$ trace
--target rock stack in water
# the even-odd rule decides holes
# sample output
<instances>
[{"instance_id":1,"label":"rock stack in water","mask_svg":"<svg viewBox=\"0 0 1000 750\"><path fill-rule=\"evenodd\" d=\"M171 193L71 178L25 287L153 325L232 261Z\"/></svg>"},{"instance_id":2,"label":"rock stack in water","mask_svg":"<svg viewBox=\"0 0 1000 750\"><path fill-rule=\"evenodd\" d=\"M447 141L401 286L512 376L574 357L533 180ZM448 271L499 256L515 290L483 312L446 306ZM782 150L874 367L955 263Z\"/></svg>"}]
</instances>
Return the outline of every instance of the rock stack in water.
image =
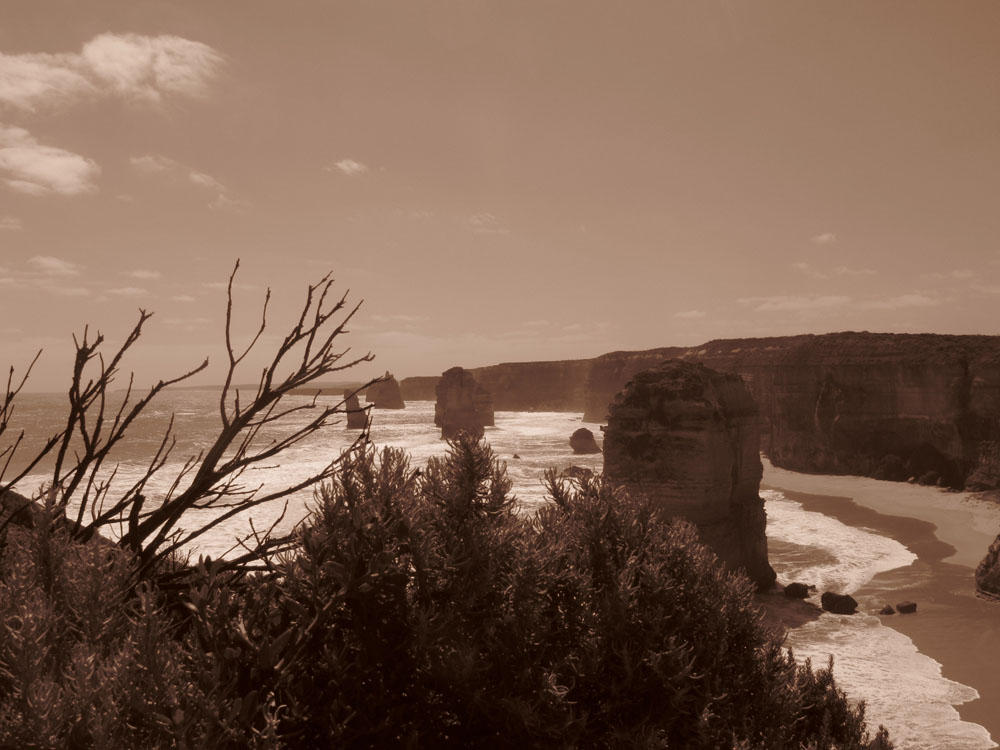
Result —
<instances>
[{"instance_id":1,"label":"rock stack in water","mask_svg":"<svg viewBox=\"0 0 1000 750\"><path fill-rule=\"evenodd\" d=\"M637 373L610 405L604 443L605 476L653 497L666 517L683 517L697 526L702 539L729 568L743 570L761 589L772 585L776 576L767 559L766 518L759 491L762 469L759 453L760 427L758 409L739 375L716 373L700 364L671 360L654 369Z\"/></svg>"},{"instance_id":2,"label":"rock stack in water","mask_svg":"<svg viewBox=\"0 0 1000 750\"><path fill-rule=\"evenodd\" d=\"M376 409L404 409L405 405L398 382L390 372L386 371L382 379L370 386L366 391L366 401L373 404Z\"/></svg>"},{"instance_id":3,"label":"rock stack in water","mask_svg":"<svg viewBox=\"0 0 1000 750\"><path fill-rule=\"evenodd\" d=\"M570 437L569 442L572 449L575 454L593 454L600 453L601 449L598 445L592 431L586 428L579 428Z\"/></svg>"},{"instance_id":4,"label":"rock stack in water","mask_svg":"<svg viewBox=\"0 0 1000 750\"><path fill-rule=\"evenodd\" d=\"M353 390L346 390L342 393L345 404L345 410L347 414L347 429L363 429L367 423L367 411L361 407L357 393Z\"/></svg>"},{"instance_id":5,"label":"rock stack in water","mask_svg":"<svg viewBox=\"0 0 1000 750\"><path fill-rule=\"evenodd\" d=\"M460 367L454 367L444 373L436 388L435 425L442 427L442 438L449 439L455 437L459 431L464 431L477 438L482 437L484 433L484 427L494 425L494 413L492 396L484 387L478 384L470 372Z\"/></svg>"}]
</instances>

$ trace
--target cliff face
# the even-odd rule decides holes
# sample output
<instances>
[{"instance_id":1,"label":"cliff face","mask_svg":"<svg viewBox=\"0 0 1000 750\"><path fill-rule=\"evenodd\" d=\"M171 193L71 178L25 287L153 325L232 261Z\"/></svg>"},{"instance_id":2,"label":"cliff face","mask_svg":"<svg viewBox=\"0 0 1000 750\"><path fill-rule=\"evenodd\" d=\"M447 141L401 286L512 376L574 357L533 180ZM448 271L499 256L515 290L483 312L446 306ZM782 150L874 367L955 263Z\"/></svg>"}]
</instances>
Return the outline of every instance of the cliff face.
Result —
<instances>
[{"instance_id":1,"label":"cliff face","mask_svg":"<svg viewBox=\"0 0 1000 750\"><path fill-rule=\"evenodd\" d=\"M440 376L414 376L405 378L400 381L400 389L402 398L406 401L433 401L436 397L436 388L441 378Z\"/></svg>"},{"instance_id":2,"label":"cliff face","mask_svg":"<svg viewBox=\"0 0 1000 750\"><path fill-rule=\"evenodd\" d=\"M759 455L760 424L757 407L739 376L719 373L692 362L670 361L655 369L638 373L610 405L604 444L604 475L653 497L666 517L682 516L696 525L702 538L728 567L742 570L761 587L771 586L776 577L767 560L766 519L759 491L762 467Z\"/></svg>"},{"instance_id":3,"label":"cliff face","mask_svg":"<svg viewBox=\"0 0 1000 750\"><path fill-rule=\"evenodd\" d=\"M455 437L459 431L464 431L476 437L482 437L485 426L494 426L494 410L491 393L475 380L471 372L460 367L454 367L445 372L442 376L436 390L435 425L442 427L442 438L449 439Z\"/></svg>"},{"instance_id":4,"label":"cliff face","mask_svg":"<svg viewBox=\"0 0 1000 750\"><path fill-rule=\"evenodd\" d=\"M591 360L569 360L527 363L507 363L469 370L477 381L493 395L495 409L501 411L575 411L583 401L587 375L591 365Z\"/></svg>"},{"instance_id":5,"label":"cliff face","mask_svg":"<svg viewBox=\"0 0 1000 750\"><path fill-rule=\"evenodd\" d=\"M799 471L856 474L897 479L915 477L952 486L982 489L1000 486L1000 337L841 333L825 335L715 341L685 350L667 349L609 354L596 359L587 382L585 420L601 421L614 386L623 387L630 372L657 365L665 355L701 362L714 369L740 374L760 406L763 425L763 448L775 465Z\"/></svg>"},{"instance_id":6,"label":"cliff face","mask_svg":"<svg viewBox=\"0 0 1000 750\"><path fill-rule=\"evenodd\" d=\"M399 384L393 375L387 371L381 380L375 383L367 389L365 396L368 403L373 403L375 408L384 409L405 409L405 403L402 397Z\"/></svg>"},{"instance_id":7,"label":"cliff face","mask_svg":"<svg viewBox=\"0 0 1000 750\"><path fill-rule=\"evenodd\" d=\"M977 589L988 597L1000 600L1000 536L998 536L991 545L986 555L977 568L975 575Z\"/></svg>"}]
</instances>

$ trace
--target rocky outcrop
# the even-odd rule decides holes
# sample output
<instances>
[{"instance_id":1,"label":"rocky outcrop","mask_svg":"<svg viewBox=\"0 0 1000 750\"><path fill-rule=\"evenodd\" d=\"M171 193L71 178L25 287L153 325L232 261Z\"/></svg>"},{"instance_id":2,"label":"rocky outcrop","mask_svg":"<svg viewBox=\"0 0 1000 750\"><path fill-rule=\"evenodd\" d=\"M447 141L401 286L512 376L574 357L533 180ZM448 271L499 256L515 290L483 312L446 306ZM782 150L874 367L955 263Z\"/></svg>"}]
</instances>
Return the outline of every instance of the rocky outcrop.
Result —
<instances>
[{"instance_id":1,"label":"rocky outcrop","mask_svg":"<svg viewBox=\"0 0 1000 750\"><path fill-rule=\"evenodd\" d=\"M853 597L849 595L826 591L821 595L821 608L835 614L853 615L857 612L858 603Z\"/></svg>"},{"instance_id":2,"label":"rocky outcrop","mask_svg":"<svg viewBox=\"0 0 1000 750\"><path fill-rule=\"evenodd\" d=\"M655 369L638 373L610 405L604 444L605 477L651 496L666 517L683 517L696 525L703 540L729 568L743 570L761 589L774 583L775 575L767 560L766 519L759 488L762 472L759 450L760 427L757 407L739 376L719 373L692 362L670 361Z\"/></svg>"},{"instance_id":3,"label":"rocky outcrop","mask_svg":"<svg viewBox=\"0 0 1000 750\"><path fill-rule=\"evenodd\" d=\"M572 449L575 454L595 454L601 452L601 448L597 443L593 432L587 428L578 428L570 437L569 442Z\"/></svg>"},{"instance_id":4,"label":"rocky outcrop","mask_svg":"<svg viewBox=\"0 0 1000 750\"><path fill-rule=\"evenodd\" d=\"M436 389L435 424L442 428L442 438L449 439L455 437L461 430L478 438L483 436L485 426L494 426L494 409L491 395L488 390L476 381L471 372L460 367L454 367L444 372Z\"/></svg>"},{"instance_id":5,"label":"rocky outcrop","mask_svg":"<svg viewBox=\"0 0 1000 750\"><path fill-rule=\"evenodd\" d=\"M376 409L405 409L405 403L402 397L399 384L395 378L390 372L386 371L385 375L366 390L366 401L373 404Z\"/></svg>"},{"instance_id":6,"label":"rocky outcrop","mask_svg":"<svg viewBox=\"0 0 1000 750\"><path fill-rule=\"evenodd\" d=\"M896 604L896 610L901 614L909 614L917 612L917 604L912 601L903 601Z\"/></svg>"},{"instance_id":7,"label":"rocky outcrop","mask_svg":"<svg viewBox=\"0 0 1000 750\"><path fill-rule=\"evenodd\" d=\"M804 599L810 597L810 590L807 584L799 582L793 582L784 586L783 592L786 597L798 599Z\"/></svg>"},{"instance_id":8,"label":"rocky outcrop","mask_svg":"<svg viewBox=\"0 0 1000 750\"><path fill-rule=\"evenodd\" d=\"M399 380L401 395L405 402L416 401L434 401L436 397L436 388L441 379L440 376L413 376Z\"/></svg>"},{"instance_id":9,"label":"rocky outcrop","mask_svg":"<svg viewBox=\"0 0 1000 750\"><path fill-rule=\"evenodd\" d=\"M365 428L367 424L368 414L367 409L361 407L357 394L355 390L345 390L343 393L344 406L347 416L347 429L361 429Z\"/></svg>"},{"instance_id":10,"label":"rocky outcrop","mask_svg":"<svg viewBox=\"0 0 1000 750\"><path fill-rule=\"evenodd\" d=\"M1000 535L998 535L989 548L984 558L979 564L975 573L975 578L977 590L986 597L1000 599Z\"/></svg>"}]
</instances>

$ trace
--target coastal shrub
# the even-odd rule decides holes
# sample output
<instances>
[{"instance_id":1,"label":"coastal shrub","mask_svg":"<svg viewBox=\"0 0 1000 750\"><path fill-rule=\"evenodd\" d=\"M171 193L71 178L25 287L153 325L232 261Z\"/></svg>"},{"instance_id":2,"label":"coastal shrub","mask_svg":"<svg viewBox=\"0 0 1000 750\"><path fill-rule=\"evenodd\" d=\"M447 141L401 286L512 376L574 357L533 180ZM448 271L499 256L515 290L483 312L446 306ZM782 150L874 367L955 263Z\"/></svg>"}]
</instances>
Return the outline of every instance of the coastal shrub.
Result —
<instances>
[{"instance_id":1,"label":"coastal shrub","mask_svg":"<svg viewBox=\"0 0 1000 750\"><path fill-rule=\"evenodd\" d=\"M869 738L862 705L853 705L836 686L831 669L799 665L762 623L747 578L724 570L688 524L660 521L644 499L624 493L597 476L570 482L548 474L549 503L534 515L519 514L504 468L485 443L461 436L422 470L413 469L403 451L365 447L346 455L336 475L316 493L314 507L292 550L270 559L266 570L243 575L207 559L192 568L182 588L162 593L146 583L129 589L131 554L112 546L10 528L0 565L0 743L20 747L492 748L496 747L830 749L891 748L884 732Z\"/></svg>"}]
</instances>

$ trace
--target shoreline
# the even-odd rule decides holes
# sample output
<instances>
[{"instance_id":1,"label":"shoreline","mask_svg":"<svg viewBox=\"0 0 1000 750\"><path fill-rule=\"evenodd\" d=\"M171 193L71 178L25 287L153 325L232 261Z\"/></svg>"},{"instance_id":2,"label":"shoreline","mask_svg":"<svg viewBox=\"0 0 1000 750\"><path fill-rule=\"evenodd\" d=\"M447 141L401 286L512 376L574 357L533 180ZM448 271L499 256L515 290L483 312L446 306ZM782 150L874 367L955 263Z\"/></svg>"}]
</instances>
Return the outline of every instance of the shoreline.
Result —
<instances>
[{"instance_id":1,"label":"shoreline","mask_svg":"<svg viewBox=\"0 0 1000 750\"><path fill-rule=\"evenodd\" d=\"M867 529L900 542L918 557L911 565L878 574L855 593L861 611L874 615L884 605L912 599L919 606L916 614L880 616L881 622L908 637L920 652L940 663L943 677L976 689L980 698L955 706L962 720L982 725L996 741L1000 736L1000 717L994 707L1000 704L1000 673L988 666L1000 655L1000 604L975 596L974 570L1000 528L1000 509L996 504L965 493L946 492L935 488L856 477L799 474L775 468L766 461L762 489L776 489L808 511L820 512L850 526Z\"/></svg>"}]
</instances>

